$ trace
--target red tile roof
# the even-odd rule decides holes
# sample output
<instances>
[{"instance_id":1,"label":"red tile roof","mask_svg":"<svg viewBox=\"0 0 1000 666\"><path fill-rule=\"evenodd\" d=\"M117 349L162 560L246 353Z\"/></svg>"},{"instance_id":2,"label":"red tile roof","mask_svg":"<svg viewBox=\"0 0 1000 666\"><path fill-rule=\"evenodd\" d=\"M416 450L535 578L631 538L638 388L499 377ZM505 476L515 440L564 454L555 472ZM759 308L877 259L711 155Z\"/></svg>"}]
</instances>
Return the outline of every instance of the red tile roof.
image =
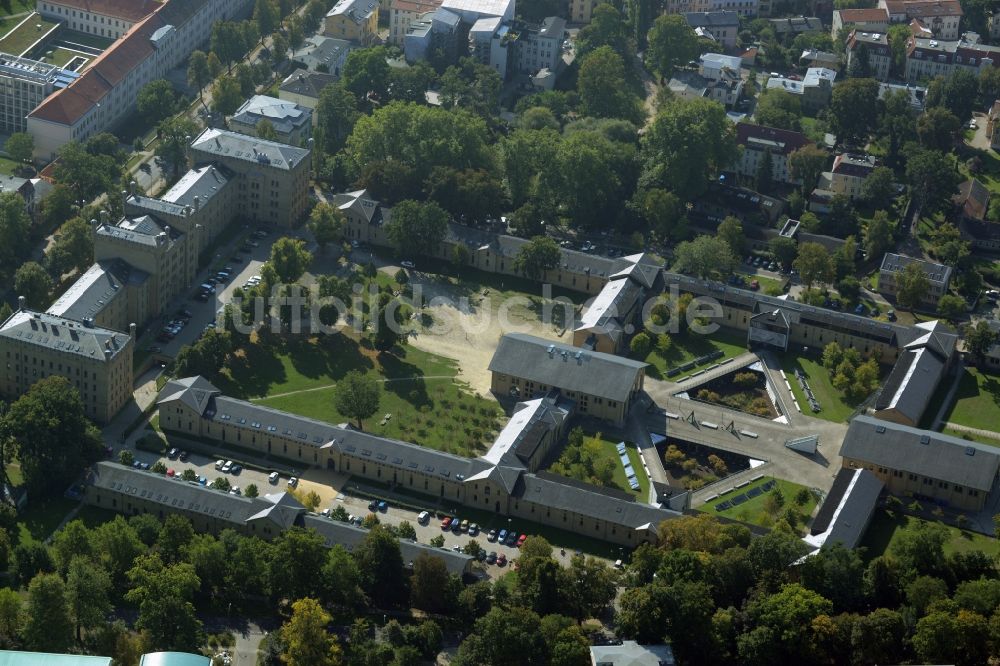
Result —
<instances>
[{"instance_id":1,"label":"red tile roof","mask_svg":"<svg viewBox=\"0 0 1000 666\"><path fill-rule=\"evenodd\" d=\"M888 22L889 18L887 10L878 8L871 8L867 9L849 9L839 10L841 19L843 24L852 23L870 23L882 21Z\"/></svg>"},{"instance_id":2,"label":"red tile roof","mask_svg":"<svg viewBox=\"0 0 1000 666\"><path fill-rule=\"evenodd\" d=\"M737 144L744 146L752 139L775 142L782 144L780 152L786 155L811 143L807 136L798 132L746 123L737 123Z\"/></svg>"},{"instance_id":3,"label":"red tile roof","mask_svg":"<svg viewBox=\"0 0 1000 666\"><path fill-rule=\"evenodd\" d=\"M434 10L442 4L443 0L393 0L390 7L391 10L410 12L420 14Z\"/></svg>"},{"instance_id":4,"label":"red tile roof","mask_svg":"<svg viewBox=\"0 0 1000 666\"><path fill-rule=\"evenodd\" d=\"M160 4L154 0L50 0L52 3L90 13L94 13L135 22L156 11Z\"/></svg>"}]
</instances>

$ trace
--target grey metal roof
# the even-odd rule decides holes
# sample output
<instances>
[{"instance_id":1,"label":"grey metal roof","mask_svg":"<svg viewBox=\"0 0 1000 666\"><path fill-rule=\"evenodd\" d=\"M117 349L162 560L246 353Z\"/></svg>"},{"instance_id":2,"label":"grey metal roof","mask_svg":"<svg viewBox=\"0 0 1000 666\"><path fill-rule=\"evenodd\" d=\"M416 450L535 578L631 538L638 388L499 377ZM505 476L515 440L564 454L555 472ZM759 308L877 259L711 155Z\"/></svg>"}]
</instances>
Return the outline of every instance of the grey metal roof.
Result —
<instances>
[{"instance_id":1,"label":"grey metal roof","mask_svg":"<svg viewBox=\"0 0 1000 666\"><path fill-rule=\"evenodd\" d=\"M264 119L269 120L277 132L287 134L296 129L311 123L312 115L312 110L290 101L263 95L254 95L241 106L231 120L236 122L255 126Z\"/></svg>"},{"instance_id":2,"label":"grey metal roof","mask_svg":"<svg viewBox=\"0 0 1000 666\"><path fill-rule=\"evenodd\" d=\"M739 25L739 16L737 12L733 11L711 11L709 12L692 12L684 13L684 17L689 26L693 28L698 27L706 27L710 28L718 26L728 26Z\"/></svg>"},{"instance_id":3,"label":"grey metal roof","mask_svg":"<svg viewBox=\"0 0 1000 666\"><path fill-rule=\"evenodd\" d=\"M178 217L183 217L185 214L184 205L174 202L166 197L162 198L149 197L139 194L133 194L128 196L126 203L126 212L138 211L149 212L154 214L161 213Z\"/></svg>"},{"instance_id":4,"label":"grey metal roof","mask_svg":"<svg viewBox=\"0 0 1000 666\"><path fill-rule=\"evenodd\" d=\"M875 510L883 485L876 475L867 470L842 468L816 516L811 529L811 534L817 544L823 547L839 542L850 550L858 546Z\"/></svg>"},{"instance_id":5,"label":"grey metal roof","mask_svg":"<svg viewBox=\"0 0 1000 666\"><path fill-rule=\"evenodd\" d=\"M508 333L501 338L489 365L489 371L512 376L568 391L575 391L620 402L627 401L638 376L647 364L610 354L582 350L573 346L521 333Z\"/></svg>"},{"instance_id":6,"label":"grey metal roof","mask_svg":"<svg viewBox=\"0 0 1000 666\"><path fill-rule=\"evenodd\" d=\"M923 271L930 282L938 284L947 284L953 269L949 266L927 261L920 259L892 253L885 253L880 270L891 273L896 273L902 271L904 267L910 264L917 264Z\"/></svg>"},{"instance_id":7,"label":"grey metal roof","mask_svg":"<svg viewBox=\"0 0 1000 666\"><path fill-rule=\"evenodd\" d=\"M160 197L161 202L168 202L182 207L195 205L195 197L199 199L199 205L204 205L227 185L231 177L230 172L224 167L210 164L198 166L187 171L176 184Z\"/></svg>"},{"instance_id":8,"label":"grey metal roof","mask_svg":"<svg viewBox=\"0 0 1000 666\"><path fill-rule=\"evenodd\" d=\"M218 389L201 375L171 380L167 382L158 394L157 404L175 400L180 400L199 413L203 413L208 405L211 397L220 393Z\"/></svg>"},{"instance_id":9,"label":"grey metal roof","mask_svg":"<svg viewBox=\"0 0 1000 666\"><path fill-rule=\"evenodd\" d=\"M353 551L364 539L367 534L368 530L345 523L322 517L308 514L303 517L303 523L306 528L316 530L326 541L328 547L339 544L349 551ZM445 564L450 574L462 575L473 558L468 555L441 548L435 548L431 546L404 539L399 539L400 549L404 563L412 563L420 554L425 553L431 556L440 558Z\"/></svg>"},{"instance_id":10,"label":"grey metal roof","mask_svg":"<svg viewBox=\"0 0 1000 666\"><path fill-rule=\"evenodd\" d=\"M725 305L744 308L752 312L781 309L792 323L797 323L804 317L812 323L829 327L836 330L841 329L862 337L867 337L900 347L927 334L927 330L919 327L883 322L845 312L841 312L785 299L680 274L664 272L664 278L667 285L676 284L681 291L689 292L695 295L712 297ZM939 323L941 339L957 340L957 335Z\"/></svg>"},{"instance_id":11,"label":"grey metal roof","mask_svg":"<svg viewBox=\"0 0 1000 666\"><path fill-rule=\"evenodd\" d=\"M230 157L272 168L287 170L293 169L309 156L309 150L234 132L207 127L191 144L192 150L199 154L215 157Z\"/></svg>"},{"instance_id":12,"label":"grey metal roof","mask_svg":"<svg viewBox=\"0 0 1000 666\"><path fill-rule=\"evenodd\" d=\"M340 78L332 73L298 70L294 70L282 83L279 90L290 93L318 99L323 89L328 85L336 82Z\"/></svg>"},{"instance_id":13,"label":"grey metal roof","mask_svg":"<svg viewBox=\"0 0 1000 666\"><path fill-rule=\"evenodd\" d=\"M907 349L900 354L875 403L875 410L893 409L904 415L913 423L919 422L931 399L935 389L943 374L946 362L926 348Z\"/></svg>"},{"instance_id":14,"label":"grey metal roof","mask_svg":"<svg viewBox=\"0 0 1000 666\"><path fill-rule=\"evenodd\" d=\"M41 346L61 352L89 358L99 361L105 361L114 358L125 349L130 338L128 334L97 327L55 315L27 310L21 310L12 314L0 327L0 336L36 346Z\"/></svg>"},{"instance_id":15,"label":"grey metal roof","mask_svg":"<svg viewBox=\"0 0 1000 666\"><path fill-rule=\"evenodd\" d=\"M854 458L880 466L884 466L976 489L985 492L991 490L1000 462L1000 449L934 432L901 425L866 416L859 416L852 420L841 449L841 457Z\"/></svg>"},{"instance_id":16,"label":"grey metal roof","mask_svg":"<svg viewBox=\"0 0 1000 666\"><path fill-rule=\"evenodd\" d=\"M569 511L591 518L609 521L634 529L646 526L656 527L660 522L677 517L677 513L655 507L647 503L620 498L607 490L542 473L538 474L524 473L513 494L516 497L555 509ZM570 525L566 529L576 530L578 526Z\"/></svg>"},{"instance_id":17,"label":"grey metal roof","mask_svg":"<svg viewBox=\"0 0 1000 666\"><path fill-rule=\"evenodd\" d=\"M597 666L672 666L676 663L670 645L640 645L634 641L624 641L619 645L598 645L590 646L591 662Z\"/></svg>"},{"instance_id":18,"label":"grey metal roof","mask_svg":"<svg viewBox=\"0 0 1000 666\"><path fill-rule=\"evenodd\" d=\"M126 283L131 267L119 260L96 262L84 273L48 308L47 313L78 321L88 318L92 319L108 305Z\"/></svg>"}]
</instances>

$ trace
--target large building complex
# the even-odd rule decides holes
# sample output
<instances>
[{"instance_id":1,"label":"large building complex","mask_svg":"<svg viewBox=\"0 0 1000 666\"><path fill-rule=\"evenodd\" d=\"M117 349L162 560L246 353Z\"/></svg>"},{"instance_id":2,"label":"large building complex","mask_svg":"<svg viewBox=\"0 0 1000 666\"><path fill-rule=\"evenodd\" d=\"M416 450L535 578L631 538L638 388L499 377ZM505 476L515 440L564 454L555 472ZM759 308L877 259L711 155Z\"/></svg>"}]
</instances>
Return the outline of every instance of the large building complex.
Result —
<instances>
[{"instance_id":1,"label":"large building complex","mask_svg":"<svg viewBox=\"0 0 1000 666\"><path fill-rule=\"evenodd\" d=\"M36 5L37 12L47 19L64 22L68 29L97 36L117 39L121 37L137 23L157 10L160 5L154 0L39 0Z\"/></svg>"},{"instance_id":2,"label":"large building complex","mask_svg":"<svg viewBox=\"0 0 1000 666\"><path fill-rule=\"evenodd\" d=\"M655 541L659 523L679 515L635 500L631 495L592 486L542 472L532 472L579 404L553 394L518 406L512 418L483 457L467 458L283 412L226 396L201 376L167 382L158 398L161 428L185 436L202 437L315 465L415 493L506 516L546 524L626 546Z\"/></svg>"},{"instance_id":3,"label":"large building complex","mask_svg":"<svg viewBox=\"0 0 1000 666\"><path fill-rule=\"evenodd\" d=\"M867 32L859 30L853 30L847 40L845 50L849 72L854 64L855 59L860 58L862 63L867 62L868 74L879 81L888 81L892 56L886 33L878 32Z\"/></svg>"},{"instance_id":4,"label":"large building complex","mask_svg":"<svg viewBox=\"0 0 1000 666\"><path fill-rule=\"evenodd\" d=\"M912 37L907 41L905 73L906 82L917 83L940 76L946 77L958 69L965 69L977 75L985 68L1000 66L1000 46L983 45L975 33L966 33L954 41L916 37Z\"/></svg>"},{"instance_id":5,"label":"large building complex","mask_svg":"<svg viewBox=\"0 0 1000 666\"><path fill-rule=\"evenodd\" d=\"M837 76L837 72L828 68L818 67L810 67L807 71L805 76L798 80L781 77L769 77L766 86L767 90L776 90L798 96L802 110L808 113L814 113L828 106L832 96L833 85Z\"/></svg>"},{"instance_id":6,"label":"large building complex","mask_svg":"<svg viewBox=\"0 0 1000 666\"><path fill-rule=\"evenodd\" d=\"M743 148L733 169L741 176L752 178L756 176L761 162L768 153L772 164L772 178L775 182L790 183L799 183L792 176L789 167L788 158L791 153L811 143L806 136L798 132L739 122L737 126L737 144Z\"/></svg>"},{"instance_id":7,"label":"large building complex","mask_svg":"<svg viewBox=\"0 0 1000 666\"><path fill-rule=\"evenodd\" d=\"M425 15L432 12L440 6L442 0L392 0L389 11L389 42L400 47L404 45L404 38L411 24Z\"/></svg>"},{"instance_id":8,"label":"large building complex","mask_svg":"<svg viewBox=\"0 0 1000 666\"><path fill-rule=\"evenodd\" d=\"M325 20L324 35L367 46L377 39L378 32L379 5L378 0L339 0L327 14Z\"/></svg>"},{"instance_id":9,"label":"large building complex","mask_svg":"<svg viewBox=\"0 0 1000 666\"><path fill-rule=\"evenodd\" d=\"M79 76L76 72L60 68L46 63L6 54L0 52L0 132L7 134L26 131L26 116L51 94L66 87Z\"/></svg>"},{"instance_id":10,"label":"large building complex","mask_svg":"<svg viewBox=\"0 0 1000 666\"><path fill-rule=\"evenodd\" d=\"M142 87L153 80L164 78L169 71L184 61L193 50L208 41L213 23L246 15L252 5L251 0L168 0L163 3L141 2L73 0L74 8L47 1L48 5L70 12L82 12L76 5L98 8L90 17L97 16L97 27L107 8L114 8L122 14L118 21L135 21L107 51L93 61L86 71L66 87L53 93L27 116L26 130L34 136L36 158L51 160L61 146L73 140L82 141L93 135L110 129L134 108L137 94ZM153 11L141 19L128 19L131 7L155 6ZM73 20L73 13L56 12L60 20Z\"/></svg>"},{"instance_id":11,"label":"large building complex","mask_svg":"<svg viewBox=\"0 0 1000 666\"><path fill-rule=\"evenodd\" d=\"M953 437L940 433L897 424L866 416L858 416L852 420L840 452L844 468L865 469L877 476L892 494L927 501L962 510L981 510L995 484L1000 463L1000 454L995 447Z\"/></svg>"},{"instance_id":12,"label":"large building complex","mask_svg":"<svg viewBox=\"0 0 1000 666\"><path fill-rule=\"evenodd\" d=\"M573 344L590 350L612 354L625 353L627 342L631 333L638 328L642 308L648 294L656 293L663 287L660 266L644 253L624 257L631 265L611 275L599 294L592 300L576 325L573 334Z\"/></svg>"},{"instance_id":13,"label":"large building complex","mask_svg":"<svg viewBox=\"0 0 1000 666\"><path fill-rule=\"evenodd\" d=\"M40 379L55 375L65 377L78 390L87 417L103 423L109 421L132 396L132 372L135 329L132 325L128 334L99 327L87 321L82 322L51 314L31 311L22 307L0 325L0 348L4 361L0 368L0 393L11 400L23 394Z\"/></svg>"},{"instance_id":14,"label":"large building complex","mask_svg":"<svg viewBox=\"0 0 1000 666\"><path fill-rule=\"evenodd\" d=\"M936 321L918 323L914 327L922 335L905 345L877 397L874 404L875 415L879 418L905 425L916 426L929 406L937 386L947 373L954 360L956 343L955 336Z\"/></svg>"},{"instance_id":15,"label":"large building complex","mask_svg":"<svg viewBox=\"0 0 1000 666\"><path fill-rule=\"evenodd\" d=\"M958 38L961 19L964 14L959 0L879 0L878 7L886 11L892 23L909 23L914 20L921 26L931 31L936 38L946 40L953 40Z\"/></svg>"},{"instance_id":16,"label":"large building complex","mask_svg":"<svg viewBox=\"0 0 1000 666\"><path fill-rule=\"evenodd\" d=\"M230 119L229 124L233 130L252 136L259 136L259 126L265 119L269 122L275 133L278 141L293 146L302 146L311 137L313 122L311 109L292 102L264 95L254 95L244 103Z\"/></svg>"},{"instance_id":17,"label":"large building complex","mask_svg":"<svg viewBox=\"0 0 1000 666\"><path fill-rule=\"evenodd\" d=\"M245 535L271 540L293 527L313 529L324 539L328 548L338 544L351 552L364 538L368 530L308 512L292 495L285 492L276 492L252 498L237 495L159 474L135 469L112 462L101 462L94 467L86 481L84 501L91 505L130 516L148 514L162 521L167 514L177 514L189 519L197 531L217 533L225 529L233 529ZM399 542L403 561L412 563L421 553L440 558L451 573L461 575L470 571L471 556L402 538Z\"/></svg>"}]
</instances>

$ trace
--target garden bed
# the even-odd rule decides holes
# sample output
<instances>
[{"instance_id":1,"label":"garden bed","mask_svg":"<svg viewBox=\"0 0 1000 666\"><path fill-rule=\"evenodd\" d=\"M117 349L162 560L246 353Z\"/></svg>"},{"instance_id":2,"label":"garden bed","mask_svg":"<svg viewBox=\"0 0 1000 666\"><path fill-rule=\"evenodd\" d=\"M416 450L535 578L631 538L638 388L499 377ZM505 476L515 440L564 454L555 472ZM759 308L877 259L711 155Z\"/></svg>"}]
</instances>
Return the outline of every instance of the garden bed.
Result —
<instances>
[{"instance_id":1,"label":"garden bed","mask_svg":"<svg viewBox=\"0 0 1000 666\"><path fill-rule=\"evenodd\" d=\"M745 456L703 445L668 437L657 446L657 452L663 459L669 485L692 490L696 490L728 476L750 468L750 459Z\"/></svg>"},{"instance_id":2,"label":"garden bed","mask_svg":"<svg viewBox=\"0 0 1000 666\"><path fill-rule=\"evenodd\" d=\"M773 420L781 415L768 393L766 386L767 379L764 373L750 368L742 368L705 383L693 390L693 395L688 395L689 398L697 401L716 405Z\"/></svg>"}]
</instances>

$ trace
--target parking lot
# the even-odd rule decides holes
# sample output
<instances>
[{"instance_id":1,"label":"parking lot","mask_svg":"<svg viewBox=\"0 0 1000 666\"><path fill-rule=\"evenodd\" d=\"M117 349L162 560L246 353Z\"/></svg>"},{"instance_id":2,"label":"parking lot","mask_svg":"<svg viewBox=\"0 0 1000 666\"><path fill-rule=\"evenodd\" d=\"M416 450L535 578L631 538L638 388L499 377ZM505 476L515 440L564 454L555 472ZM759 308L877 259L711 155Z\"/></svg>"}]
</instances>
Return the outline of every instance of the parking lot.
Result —
<instances>
[{"instance_id":1,"label":"parking lot","mask_svg":"<svg viewBox=\"0 0 1000 666\"><path fill-rule=\"evenodd\" d=\"M286 489L288 478L287 474L281 475L278 481L273 484L269 482L268 473L245 468L241 469L238 473L225 473L216 469L216 463L218 459L195 453L190 453L186 461L136 449L133 453L135 461L143 462L151 466L157 462L162 462L169 470L173 469L178 476L188 469L193 469L198 476L206 479L208 486L218 477L225 477L229 482L231 486L237 486L243 491L248 485L253 484L257 486L260 496Z\"/></svg>"}]
</instances>

